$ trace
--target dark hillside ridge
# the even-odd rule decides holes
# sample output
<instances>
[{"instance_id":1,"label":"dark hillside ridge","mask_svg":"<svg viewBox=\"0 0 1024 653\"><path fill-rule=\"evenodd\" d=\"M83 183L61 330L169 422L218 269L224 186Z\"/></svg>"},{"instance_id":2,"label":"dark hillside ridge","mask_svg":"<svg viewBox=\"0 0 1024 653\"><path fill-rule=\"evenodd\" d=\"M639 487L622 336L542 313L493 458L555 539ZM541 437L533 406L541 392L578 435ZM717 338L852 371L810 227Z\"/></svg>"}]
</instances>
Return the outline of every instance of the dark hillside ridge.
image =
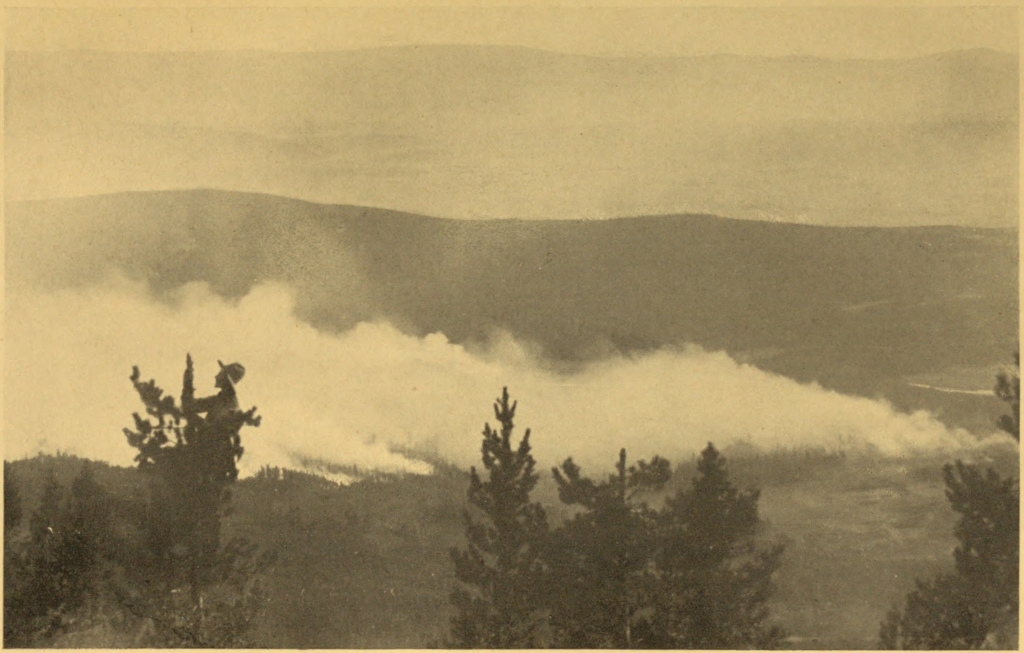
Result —
<instances>
[{"instance_id":1,"label":"dark hillside ridge","mask_svg":"<svg viewBox=\"0 0 1024 653\"><path fill-rule=\"evenodd\" d=\"M594 221L468 221L440 219L364 207L322 205L264 195L198 190L127 194L7 204L7 270L10 287L67 287L98 281L112 266L148 283L157 295L191 281L205 281L224 297L240 297L261 281L280 280L297 288L297 315L321 329L341 331L364 319L386 319L413 335L442 332L454 343L481 343L500 329L539 346L550 363L569 367L617 352L633 354L690 343L727 353L764 369L845 392L886 397L906 409L949 399L906 386L904 377L995 365L1009 360L1018 336L1017 230L955 227L845 228L736 220L702 215L653 216ZM994 397L957 397L947 419L983 428L999 410Z\"/></svg>"}]
</instances>

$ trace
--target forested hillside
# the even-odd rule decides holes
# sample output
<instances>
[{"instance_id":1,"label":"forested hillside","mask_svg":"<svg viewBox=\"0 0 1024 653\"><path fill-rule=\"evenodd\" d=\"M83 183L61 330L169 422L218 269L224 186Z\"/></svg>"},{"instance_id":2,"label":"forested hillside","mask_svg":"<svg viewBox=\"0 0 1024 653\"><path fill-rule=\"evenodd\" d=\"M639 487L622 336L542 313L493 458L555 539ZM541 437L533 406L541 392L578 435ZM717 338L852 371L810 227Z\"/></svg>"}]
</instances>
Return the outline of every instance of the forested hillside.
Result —
<instances>
[{"instance_id":1,"label":"forested hillside","mask_svg":"<svg viewBox=\"0 0 1024 653\"><path fill-rule=\"evenodd\" d=\"M462 514L465 504L467 473L434 460L435 475L377 476L343 487L304 473L275 470L238 482L233 490L234 511L223 520L224 537L245 536L277 558L261 577L267 600L246 645L292 648L419 647L440 643L448 633L449 595L456 583L448 548L464 545ZM731 476L740 488L761 487L761 513L768 533L780 537L787 547L776 577L777 588L769 603L773 620L787 628L786 648L872 648L877 644L878 626L890 607L914 586L913 581L951 568L955 517L943 495L941 466L947 459L894 460L877 457L853 457L808 450L766 453L725 451ZM27 538L27 517L38 507L47 472L53 468L61 484L68 488L84 461L71 457L40 457L11 463L6 472L18 489L25 519L7 538L8 548ZM97 481L109 490L127 516L146 496L138 471L92 463ZM142 645L100 621L90 628L58 637L54 644L91 646ZM570 514L559 507L555 483L545 472L535 493L556 523ZM1016 468L1016 449L997 447L977 454L1007 474ZM696 461L681 461L664 494L690 482Z\"/></svg>"},{"instance_id":2,"label":"forested hillside","mask_svg":"<svg viewBox=\"0 0 1024 653\"><path fill-rule=\"evenodd\" d=\"M240 298L260 282L277 279L296 289L296 316L325 331L345 331L360 321L382 319L413 335L441 332L454 344L487 341L499 330L539 347L545 359L569 368L617 352L640 353L689 342L801 381L817 381L827 388L869 397L883 396L903 410L930 409L950 425L987 430L999 402L981 395L938 393L923 386L986 389L998 365L1017 342L1017 230L940 227L895 229L818 227L685 215L590 221L481 221L447 220L360 207L319 205L276 197L211 191L186 191L7 204L8 283L12 289L87 287L115 269L147 283L159 297L189 281L205 281L223 297Z\"/></svg>"}]
</instances>

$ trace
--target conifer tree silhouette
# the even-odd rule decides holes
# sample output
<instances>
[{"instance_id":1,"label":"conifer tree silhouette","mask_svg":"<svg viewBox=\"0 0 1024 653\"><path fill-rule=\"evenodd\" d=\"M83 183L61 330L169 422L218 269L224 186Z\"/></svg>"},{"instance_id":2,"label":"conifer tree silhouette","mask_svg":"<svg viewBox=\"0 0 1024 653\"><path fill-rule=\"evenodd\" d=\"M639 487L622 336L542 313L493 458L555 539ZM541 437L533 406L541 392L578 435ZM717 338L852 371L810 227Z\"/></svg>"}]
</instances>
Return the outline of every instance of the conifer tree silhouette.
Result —
<instances>
[{"instance_id":1,"label":"conifer tree silhouette","mask_svg":"<svg viewBox=\"0 0 1024 653\"><path fill-rule=\"evenodd\" d=\"M260 598L246 590L230 599L219 599L220 609L213 609L210 596L204 603L204 589L231 579L241 588L250 580L239 576L238 569L252 569L255 548L245 541L232 541L222 548L220 540L220 519L229 505L229 487L238 477L237 463L243 454L240 431L243 426L259 427L261 420L254 407L243 411L232 405L218 405L216 410L208 408L214 398L196 400L192 358L187 355L180 406L152 380L143 382L136 366L130 378L145 407L146 417L134 413L135 429L123 429L129 444L139 451L135 458L140 470L150 478L150 500L145 529L155 578L142 579L148 590L148 607L123 597L125 605L160 624L171 642L193 646L234 645L241 630L250 622ZM191 605L180 606L181 589Z\"/></svg>"},{"instance_id":2,"label":"conifer tree silhouette","mask_svg":"<svg viewBox=\"0 0 1024 653\"><path fill-rule=\"evenodd\" d=\"M585 477L571 458L553 470L561 502L584 509L554 532L546 549L545 558L549 568L548 589L552 634L555 646L569 648L627 648L643 646L648 623L642 613L650 605L651 563L654 546L654 514L640 498L645 493L663 487L671 475L668 461L659 457L627 467L624 448L616 464L616 473L599 484Z\"/></svg>"},{"instance_id":3,"label":"conifer tree silhouette","mask_svg":"<svg viewBox=\"0 0 1024 653\"><path fill-rule=\"evenodd\" d=\"M658 515L659 546L656 561L660 577L657 595L656 629L663 645L673 648L721 649L726 648L774 648L784 636L779 628L769 625L767 603L772 591L772 575L779 567L783 550L781 545L761 546L757 540L759 491L740 492L729 480L724 458L710 442L698 458L697 473L689 489L682 489L667 499L665 507Z\"/></svg>"},{"instance_id":4,"label":"conifer tree silhouette","mask_svg":"<svg viewBox=\"0 0 1024 653\"><path fill-rule=\"evenodd\" d=\"M540 579L539 548L547 531L546 515L541 505L530 501L530 494L538 481L527 428L517 447L512 444L516 403L511 403L506 387L494 405L494 413L501 430L495 430L485 423L481 451L486 480L482 479L475 467L471 469L468 500L482 519L475 518L467 509L464 518L468 546L465 550L451 549L456 575L462 586L453 592L452 599L457 611L451 623L452 646L463 648L524 648L536 645Z\"/></svg>"}]
</instances>

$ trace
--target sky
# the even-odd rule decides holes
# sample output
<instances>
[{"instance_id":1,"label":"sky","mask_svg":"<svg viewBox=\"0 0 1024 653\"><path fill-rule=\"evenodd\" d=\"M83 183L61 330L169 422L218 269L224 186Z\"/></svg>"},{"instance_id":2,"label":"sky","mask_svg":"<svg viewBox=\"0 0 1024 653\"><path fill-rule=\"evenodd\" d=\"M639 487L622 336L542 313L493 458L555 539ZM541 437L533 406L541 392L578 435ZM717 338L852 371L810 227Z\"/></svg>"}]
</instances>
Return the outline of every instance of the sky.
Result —
<instances>
[{"instance_id":1,"label":"sky","mask_svg":"<svg viewBox=\"0 0 1024 653\"><path fill-rule=\"evenodd\" d=\"M271 7L71 9L38 7L6 9L6 49L11 50L53 50L82 49L120 51L228 50L327 51L389 46L447 43L517 45L569 53L602 56L679 56L723 53L762 56L814 56L834 58L905 58L945 51L981 47L1017 53L1019 22L1015 7L705 7L641 7L624 5L599 8L572 6L428 6L419 2L397 7L341 7L325 8Z\"/></svg>"}]
</instances>

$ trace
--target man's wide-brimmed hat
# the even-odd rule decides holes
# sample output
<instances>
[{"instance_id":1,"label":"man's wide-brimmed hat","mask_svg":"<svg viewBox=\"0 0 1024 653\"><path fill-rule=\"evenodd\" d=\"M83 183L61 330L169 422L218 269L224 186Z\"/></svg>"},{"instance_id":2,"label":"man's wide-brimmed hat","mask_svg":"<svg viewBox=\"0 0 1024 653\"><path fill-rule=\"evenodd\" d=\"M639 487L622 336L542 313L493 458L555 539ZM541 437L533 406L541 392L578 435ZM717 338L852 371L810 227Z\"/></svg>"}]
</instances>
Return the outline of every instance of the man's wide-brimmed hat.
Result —
<instances>
[{"instance_id":1,"label":"man's wide-brimmed hat","mask_svg":"<svg viewBox=\"0 0 1024 653\"><path fill-rule=\"evenodd\" d=\"M237 362L226 365L219 360L217 360L225 376L232 385L236 384L244 377L245 371L244 366Z\"/></svg>"}]
</instances>

